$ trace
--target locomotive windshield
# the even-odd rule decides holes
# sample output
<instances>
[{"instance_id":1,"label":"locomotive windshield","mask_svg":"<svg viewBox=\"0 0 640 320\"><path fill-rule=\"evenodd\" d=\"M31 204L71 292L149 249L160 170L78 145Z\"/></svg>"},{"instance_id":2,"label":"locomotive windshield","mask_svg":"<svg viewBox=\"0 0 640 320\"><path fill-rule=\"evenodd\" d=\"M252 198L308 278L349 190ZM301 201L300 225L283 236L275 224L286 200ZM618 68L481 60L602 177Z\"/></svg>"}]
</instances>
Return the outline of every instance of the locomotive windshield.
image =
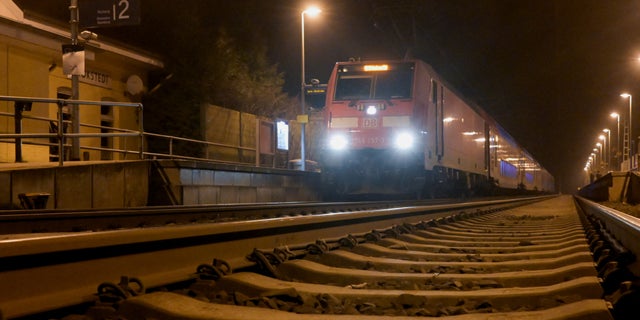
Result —
<instances>
[{"instance_id":1,"label":"locomotive windshield","mask_svg":"<svg viewBox=\"0 0 640 320\"><path fill-rule=\"evenodd\" d=\"M344 65L338 67L338 75L337 84L334 96L335 100L356 100L379 99L404 99L411 98L414 68L414 63L398 63L400 64L368 65Z\"/></svg>"}]
</instances>

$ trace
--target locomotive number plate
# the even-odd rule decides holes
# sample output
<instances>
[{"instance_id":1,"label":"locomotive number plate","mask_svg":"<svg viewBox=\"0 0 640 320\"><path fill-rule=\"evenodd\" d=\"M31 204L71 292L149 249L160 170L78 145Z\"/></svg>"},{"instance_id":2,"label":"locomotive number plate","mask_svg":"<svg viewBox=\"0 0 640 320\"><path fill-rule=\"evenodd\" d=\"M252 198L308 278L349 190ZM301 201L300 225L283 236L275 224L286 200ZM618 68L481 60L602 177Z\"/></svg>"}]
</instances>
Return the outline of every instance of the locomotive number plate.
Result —
<instances>
[{"instance_id":1,"label":"locomotive number plate","mask_svg":"<svg viewBox=\"0 0 640 320\"><path fill-rule=\"evenodd\" d=\"M376 118L364 118L362 121L362 127L365 128L377 128L378 126L378 119Z\"/></svg>"}]
</instances>

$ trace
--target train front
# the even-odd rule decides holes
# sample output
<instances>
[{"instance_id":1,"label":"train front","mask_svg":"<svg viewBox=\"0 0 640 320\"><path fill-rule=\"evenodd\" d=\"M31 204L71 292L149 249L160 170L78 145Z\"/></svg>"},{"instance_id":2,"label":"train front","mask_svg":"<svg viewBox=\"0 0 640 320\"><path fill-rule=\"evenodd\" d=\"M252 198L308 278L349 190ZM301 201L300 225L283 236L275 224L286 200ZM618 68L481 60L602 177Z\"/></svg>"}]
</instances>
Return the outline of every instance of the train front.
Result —
<instances>
[{"instance_id":1,"label":"train front","mask_svg":"<svg viewBox=\"0 0 640 320\"><path fill-rule=\"evenodd\" d=\"M339 196L361 194L379 195L384 194L407 194L415 192L416 184L423 185L418 181L422 175L422 151L421 132L416 129L415 104L413 97L416 62L399 61L397 62L348 62L336 64L328 83L326 107L324 111L326 128L321 162L325 189L328 193Z\"/></svg>"}]
</instances>

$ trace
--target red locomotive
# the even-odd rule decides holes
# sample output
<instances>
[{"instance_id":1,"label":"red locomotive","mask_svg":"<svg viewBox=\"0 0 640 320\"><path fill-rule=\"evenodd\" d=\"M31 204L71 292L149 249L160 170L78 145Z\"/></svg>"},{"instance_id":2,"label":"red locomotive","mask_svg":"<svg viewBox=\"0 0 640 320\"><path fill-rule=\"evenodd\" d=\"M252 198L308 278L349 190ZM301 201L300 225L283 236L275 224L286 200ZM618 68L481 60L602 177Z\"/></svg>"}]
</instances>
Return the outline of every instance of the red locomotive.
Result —
<instances>
[{"instance_id":1,"label":"red locomotive","mask_svg":"<svg viewBox=\"0 0 640 320\"><path fill-rule=\"evenodd\" d=\"M498 191L523 191L554 192L554 178L480 107L468 101L454 90L427 64L418 60L394 60L396 61L340 62L335 65L327 86L327 99L324 111L325 133L321 163L326 189L335 195L372 194L410 194L426 197L446 197L476 194L494 194Z\"/></svg>"}]
</instances>

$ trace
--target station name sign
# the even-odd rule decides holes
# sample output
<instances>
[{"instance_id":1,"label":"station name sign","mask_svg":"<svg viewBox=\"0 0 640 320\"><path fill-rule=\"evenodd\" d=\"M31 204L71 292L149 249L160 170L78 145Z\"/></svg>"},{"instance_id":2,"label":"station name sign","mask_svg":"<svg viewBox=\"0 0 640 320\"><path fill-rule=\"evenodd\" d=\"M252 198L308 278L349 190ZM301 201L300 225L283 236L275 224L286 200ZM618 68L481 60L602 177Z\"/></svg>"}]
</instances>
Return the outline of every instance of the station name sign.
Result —
<instances>
[{"instance_id":1,"label":"station name sign","mask_svg":"<svg viewBox=\"0 0 640 320\"><path fill-rule=\"evenodd\" d=\"M86 28L109 27L128 25L140 25L140 0L80 0L78 4L79 10L79 23L81 28Z\"/></svg>"},{"instance_id":2,"label":"station name sign","mask_svg":"<svg viewBox=\"0 0 640 320\"><path fill-rule=\"evenodd\" d=\"M105 88L112 89L112 80L110 75L106 73L94 70L86 70L84 74L79 77L79 81L85 83Z\"/></svg>"}]
</instances>

